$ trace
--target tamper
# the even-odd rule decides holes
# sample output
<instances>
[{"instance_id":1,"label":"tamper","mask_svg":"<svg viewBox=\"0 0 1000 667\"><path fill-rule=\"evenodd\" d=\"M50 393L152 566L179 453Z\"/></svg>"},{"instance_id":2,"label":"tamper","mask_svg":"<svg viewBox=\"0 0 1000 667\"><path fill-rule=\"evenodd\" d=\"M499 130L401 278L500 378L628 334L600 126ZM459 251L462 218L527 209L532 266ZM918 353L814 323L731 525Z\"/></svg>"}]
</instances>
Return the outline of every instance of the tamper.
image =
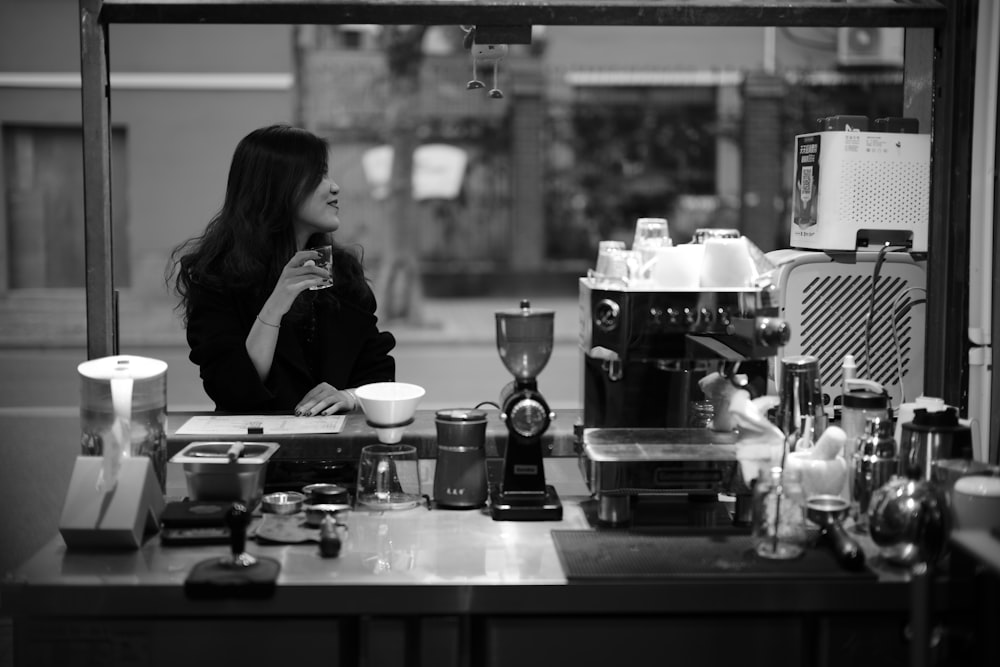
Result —
<instances>
[{"instance_id":1,"label":"tamper","mask_svg":"<svg viewBox=\"0 0 1000 667\"><path fill-rule=\"evenodd\" d=\"M246 552L246 534L250 516L245 503L235 502L226 514L226 523L230 530L230 555L201 561L194 566L185 581L185 593L191 598L221 598L225 597L254 598L269 597L274 593L281 563L271 558L254 556Z\"/></svg>"},{"instance_id":2,"label":"tamper","mask_svg":"<svg viewBox=\"0 0 1000 667\"><path fill-rule=\"evenodd\" d=\"M234 502L226 515L225 520L230 532L230 544L231 552L230 556L221 558L218 564L232 568L245 568L254 566L258 563L257 559L245 551L247 527L249 523L250 516L245 505L240 502Z\"/></svg>"}]
</instances>

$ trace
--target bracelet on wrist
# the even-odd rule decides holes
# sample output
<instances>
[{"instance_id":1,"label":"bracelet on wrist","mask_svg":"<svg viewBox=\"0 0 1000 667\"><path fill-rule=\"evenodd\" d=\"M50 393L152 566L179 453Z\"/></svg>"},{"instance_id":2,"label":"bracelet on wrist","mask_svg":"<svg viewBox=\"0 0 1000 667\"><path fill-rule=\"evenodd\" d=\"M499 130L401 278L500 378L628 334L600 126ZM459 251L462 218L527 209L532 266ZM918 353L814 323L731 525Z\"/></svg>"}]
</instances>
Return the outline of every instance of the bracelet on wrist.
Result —
<instances>
[{"instance_id":1,"label":"bracelet on wrist","mask_svg":"<svg viewBox=\"0 0 1000 667\"><path fill-rule=\"evenodd\" d=\"M263 324L269 327L276 328L280 328L280 324L274 324L267 322L261 318L259 314L257 316L257 320Z\"/></svg>"}]
</instances>

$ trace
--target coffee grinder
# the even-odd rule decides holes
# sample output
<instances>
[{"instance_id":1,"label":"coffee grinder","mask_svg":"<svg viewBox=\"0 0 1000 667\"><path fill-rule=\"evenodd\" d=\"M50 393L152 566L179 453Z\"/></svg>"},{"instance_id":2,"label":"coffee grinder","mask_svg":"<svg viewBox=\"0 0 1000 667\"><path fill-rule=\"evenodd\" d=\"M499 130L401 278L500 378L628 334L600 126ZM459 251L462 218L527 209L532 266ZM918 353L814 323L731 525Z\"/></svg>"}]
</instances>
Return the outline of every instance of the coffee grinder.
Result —
<instances>
[{"instance_id":1,"label":"coffee grinder","mask_svg":"<svg viewBox=\"0 0 1000 667\"><path fill-rule=\"evenodd\" d=\"M501 418L508 429L508 439L504 454L502 479L490 489L491 513L494 520L528 521L562 520L562 506L554 487L546 484L542 454L542 438L554 416L544 398L538 391L536 378L549 360L553 346L554 311L531 310L529 300L522 300L519 309L496 313L496 341L500 358L515 380L506 387L501 398Z\"/></svg>"}]
</instances>

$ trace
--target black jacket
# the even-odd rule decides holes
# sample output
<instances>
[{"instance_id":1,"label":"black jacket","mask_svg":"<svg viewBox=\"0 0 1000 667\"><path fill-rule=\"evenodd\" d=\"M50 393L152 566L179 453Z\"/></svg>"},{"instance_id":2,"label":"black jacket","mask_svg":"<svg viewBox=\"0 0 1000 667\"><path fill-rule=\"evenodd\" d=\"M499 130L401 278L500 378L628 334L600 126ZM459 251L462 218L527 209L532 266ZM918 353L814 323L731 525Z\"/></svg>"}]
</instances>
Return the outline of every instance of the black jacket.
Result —
<instances>
[{"instance_id":1,"label":"black jacket","mask_svg":"<svg viewBox=\"0 0 1000 667\"><path fill-rule=\"evenodd\" d=\"M304 292L297 298L312 304L298 321L286 315L281 325L270 372L266 381L261 381L246 351L246 338L263 304L250 297L222 293L194 286L189 293L187 332L191 361L199 366L205 391L221 412L291 412L309 390L324 381L338 389L353 388L367 383L395 380L395 361L389 353L396 344L391 333L379 331L375 314L375 299L370 289L359 299L339 294L335 302L319 292Z\"/></svg>"}]
</instances>

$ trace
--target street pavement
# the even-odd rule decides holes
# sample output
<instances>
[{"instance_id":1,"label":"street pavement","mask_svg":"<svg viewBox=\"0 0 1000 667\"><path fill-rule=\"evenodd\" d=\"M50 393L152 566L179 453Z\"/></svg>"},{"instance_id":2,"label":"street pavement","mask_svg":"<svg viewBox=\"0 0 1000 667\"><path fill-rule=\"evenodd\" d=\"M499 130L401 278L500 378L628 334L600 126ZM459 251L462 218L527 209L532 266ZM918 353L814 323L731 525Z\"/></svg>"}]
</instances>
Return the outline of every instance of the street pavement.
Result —
<instances>
[{"instance_id":1,"label":"street pavement","mask_svg":"<svg viewBox=\"0 0 1000 667\"><path fill-rule=\"evenodd\" d=\"M496 401L502 387L511 380L496 350L495 312L518 308L518 299L474 299L428 300L425 309L425 326L417 327L394 323L385 325L396 337L397 380L423 385L427 391L420 408L461 407L487 400ZM87 357L83 344L61 347L8 347L0 350L0 415L73 413L78 409L80 383L75 367ZM539 387L554 408L579 408L578 306L575 298L533 299L532 308L554 310L554 348L550 362L539 377ZM168 409L172 411L211 410L215 406L203 392L197 369L187 358L188 351L181 335L142 338L129 330L131 323L123 320L121 353L158 358L168 363Z\"/></svg>"}]
</instances>

